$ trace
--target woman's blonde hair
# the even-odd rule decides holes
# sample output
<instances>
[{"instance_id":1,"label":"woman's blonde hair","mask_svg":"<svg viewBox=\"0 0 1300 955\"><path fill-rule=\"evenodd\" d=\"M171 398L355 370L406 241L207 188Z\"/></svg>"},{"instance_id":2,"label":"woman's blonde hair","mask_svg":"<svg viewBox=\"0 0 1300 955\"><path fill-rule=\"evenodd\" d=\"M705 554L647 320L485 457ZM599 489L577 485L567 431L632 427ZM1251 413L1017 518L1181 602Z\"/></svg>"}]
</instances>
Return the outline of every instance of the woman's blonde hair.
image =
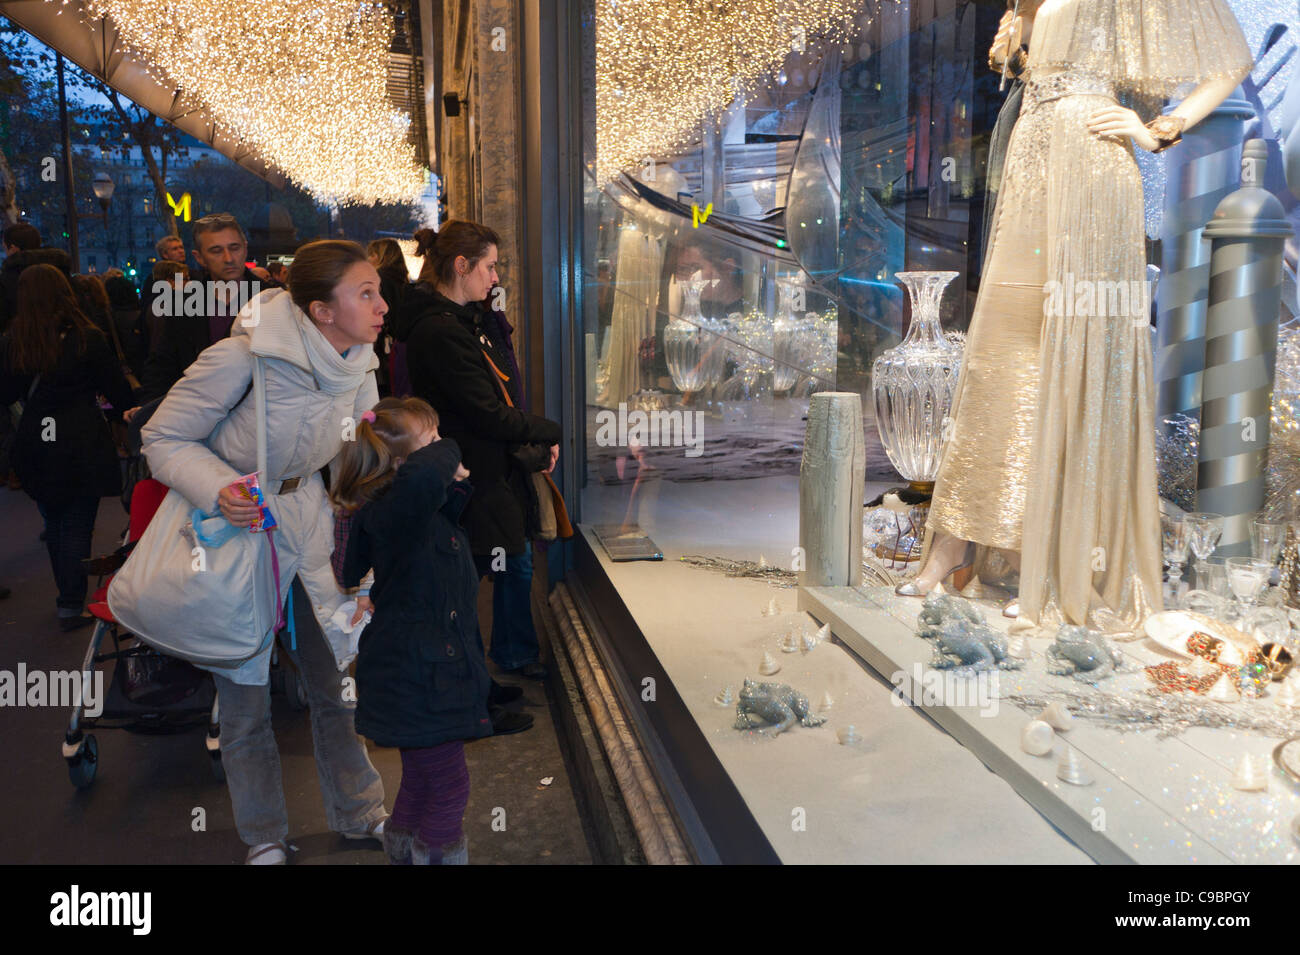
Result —
<instances>
[{"instance_id":1,"label":"woman's blonde hair","mask_svg":"<svg viewBox=\"0 0 1300 955\"><path fill-rule=\"evenodd\" d=\"M437 428L439 419L435 409L424 400L414 397L400 398L391 397L381 400L374 408L374 422L363 419L357 423L355 439L344 443L340 458L339 472L330 495L332 502L346 512L356 511L387 488L403 460L417 449L416 442L423 431Z\"/></svg>"}]
</instances>

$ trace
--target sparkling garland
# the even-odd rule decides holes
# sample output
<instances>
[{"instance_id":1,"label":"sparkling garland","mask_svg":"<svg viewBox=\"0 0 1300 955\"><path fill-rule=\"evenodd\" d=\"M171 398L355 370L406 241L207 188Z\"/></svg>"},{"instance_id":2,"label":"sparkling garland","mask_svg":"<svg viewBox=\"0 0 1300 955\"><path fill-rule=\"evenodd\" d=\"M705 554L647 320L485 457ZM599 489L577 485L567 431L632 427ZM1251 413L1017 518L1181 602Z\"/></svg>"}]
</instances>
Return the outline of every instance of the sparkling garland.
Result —
<instances>
[{"instance_id":1,"label":"sparkling garland","mask_svg":"<svg viewBox=\"0 0 1300 955\"><path fill-rule=\"evenodd\" d=\"M423 190L426 176L409 141L410 117L393 107L386 94L388 53L394 33L393 15L383 3L352 0L283 0L271 7L234 0L85 0L83 10L86 20L108 17L160 87L181 90L204 105L217 124L322 202L339 204L414 201Z\"/></svg>"},{"instance_id":2,"label":"sparkling garland","mask_svg":"<svg viewBox=\"0 0 1300 955\"><path fill-rule=\"evenodd\" d=\"M680 558L681 562L736 578L751 578L760 579L781 587L793 587L797 585L797 573L767 564L765 560L758 562L729 559L704 555L685 555Z\"/></svg>"},{"instance_id":3,"label":"sparkling garland","mask_svg":"<svg viewBox=\"0 0 1300 955\"><path fill-rule=\"evenodd\" d=\"M1049 703L1058 702L1066 705L1073 715L1122 732L1155 730L1160 739L1172 737L1190 728L1232 729L1277 738L1289 738L1300 732L1300 715L1271 704L1246 705L1242 703L1220 704L1197 697L1186 698L1175 694L1146 693L1129 696L1101 691L1086 693L1073 690L1052 690L1034 694L1012 694L1004 698L1026 712L1036 713Z\"/></svg>"},{"instance_id":4,"label":"sparkling garland","mask_svg":"<svg viewBox=\"0 0 1300 955\"><path fill-rule=\"evenodd\" d=\"M726 3L702 3L697 0L659 0L653 3L631 0L596 0L596 183L605 184L622 170L638 166L645 158L667 156L688 145L704 121L765 83L791 53L806 50L809 57L816 42L838 44L849 39L860 4L854 0L736 0Z\"/></svg>"},{"instance_id":5,"label":"sparkling garland","mask_svg":"<svg viewBox=\"0 0 1300 955\"><path fill-rule=\"evenodd\" d=\"M1171 502L1184 511L1193 511L1195 502L1199 448L1199 420L1183 415L1174 415L1164 419L1164 429L1157 428L1155 443L1159 497Z\"/></svg>"}]
</instances>

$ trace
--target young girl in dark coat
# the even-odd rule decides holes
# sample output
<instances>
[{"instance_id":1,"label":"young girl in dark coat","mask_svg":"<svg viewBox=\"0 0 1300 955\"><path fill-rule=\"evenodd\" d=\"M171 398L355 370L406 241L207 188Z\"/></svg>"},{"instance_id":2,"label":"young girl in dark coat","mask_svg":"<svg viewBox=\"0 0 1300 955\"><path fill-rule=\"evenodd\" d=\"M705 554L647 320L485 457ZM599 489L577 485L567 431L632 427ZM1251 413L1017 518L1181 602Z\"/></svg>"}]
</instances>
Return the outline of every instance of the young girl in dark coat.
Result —
<instances>
[{"instance_id":1,"label":"young girl in dark coat","mask_svg":"<svg viewBox=\"0 0 1300 955\"><path fill-rule=\"evenodd\" d=\"M456 522L471 491L456 443L439 439L436 412L421 399L387 399L361 418L354 441L345 442L333 502L351 518L343 570L343 585L354 588L371 568L375 576L368 599L375 615L360 637L357 664L356 731L381 745L401 748L402 780L382 840L393 864L463 864L468 861L463 821L470 786L462 741L492 734L486 703L490 682L480 645L476 605L478 578L467 538ZM368 606L362 598L357 616Z\"/></svg>"}]
</instances>

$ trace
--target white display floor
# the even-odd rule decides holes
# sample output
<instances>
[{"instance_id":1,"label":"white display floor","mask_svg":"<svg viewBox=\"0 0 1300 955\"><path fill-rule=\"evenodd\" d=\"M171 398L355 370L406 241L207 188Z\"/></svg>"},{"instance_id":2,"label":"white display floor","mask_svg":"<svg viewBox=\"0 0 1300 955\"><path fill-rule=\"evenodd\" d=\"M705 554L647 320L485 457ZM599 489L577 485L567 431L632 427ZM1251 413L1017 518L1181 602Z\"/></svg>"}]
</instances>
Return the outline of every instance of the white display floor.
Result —
<instances>
[{"instance_id":1,"label":"white display floor","mask_svg":"<svg viewBox=\"0 0 1300 955\"><path fill-rule=\"evenodd\" d=\"M1054 755L1035 757L1020 748L1020 730L1033 716L1009 702L980 707L968 699L941 699L942 693L931 695L933 717L966 746L965 757L976 754L1098 861L1154 863L1286 863L1300 860L1300 848L1290 835L1291 822L1300 812L1300 791L1272 763L1271 754L1280 739L1231 729L1194 728L1161 740L1154 731L1119 731L1077 718L1069 731L1059 735ZM907 687L930 667L932 645L914 634L920 599L899 597L883 587L823 587L802 590L800 602L883 675L904 674ZM1089 691L1087 684L1046 673L1044 654L1050 639L1030 640L1031 659L1023 670L997 672L1000 695L1041 695L1045 689ZM1125 654L1125 670L1099 683L1102 691L1143 693L1150 685L1141 668L1175 657L1146 639L1116 644ZM1080 788L1058 780L1056 755L1067 741L1079 754L1094 783ZM1267 791L1245 792L1231 786L1235 768L1246 753L1268 779ZM1227 709L1264 708L1286 715L1268 698L1232 703ZM1004 631L1009 623L990 602L985 609L991 626ZM961 792L955 777L947 791ZM1300 736L1300 714L1292 719Z\"/></svg>"},{"instance_id":2,"label":"white display floor","mask_svg":"<svg viewBox=\"0 0 1300 955\"><path fill-rule=\"evenodd\" d=\"M797 477L693 485L683 497L692 504L685 513L668 504L675 484L665 481L652 533L666 561L613 564L585 527L593 551L778 856L787 863L1088 863L1089 857L1056 829L1003 779L988 770L974 754L917 709L898 703L892 688L842 646L828 642L807 653L782 653L777 644L792 625L816 626L807 614L796 611L797 591L750 579L734 579L680 562L683 553L703 553L756 560L761 552L773 563L797 544L797 508L773 507L795 491ZM738 693L744 677L790 683L817 705L828 691L834 700L826 726L795 727L776 737L733 728L736 706L719 707L713 699L728 684ZM757 668L765 650L782 665L777 675L761 677ZM837 735L852 724L862 741L842 746ZM584 497L584 522L599 523L598 508ZM782 611L775 618L762 615L774 596ZM709 514L709 498L716 488L718 510Z\"/></svg>"}]
</instances>

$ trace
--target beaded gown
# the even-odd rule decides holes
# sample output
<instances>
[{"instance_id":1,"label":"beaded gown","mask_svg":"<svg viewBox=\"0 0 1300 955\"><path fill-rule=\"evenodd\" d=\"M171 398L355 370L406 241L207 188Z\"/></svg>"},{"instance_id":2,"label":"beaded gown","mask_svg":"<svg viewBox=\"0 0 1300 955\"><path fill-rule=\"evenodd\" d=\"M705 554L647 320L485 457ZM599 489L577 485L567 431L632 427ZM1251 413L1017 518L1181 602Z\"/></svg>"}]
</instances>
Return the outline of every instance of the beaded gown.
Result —
<instances>
[{"instance_id":1,"label":"beaded gown","mask_svg":"<svg viewBox=\"0 0 1300 955\"><path fill-rule=\"evenodd\" d=\"M1253 62L1239 26L1224 0L1043 0L1032 23L1024 101L1008 145L985 272L975 306L928 524L965 540L1021 553L1021 625L1083 624L1115 633L1132 632L1160 605L1161 547L1154 452L1154 391L1146 280L1142 183L1129 138L1101 138L1087 131L1087 118L1125 94L1159 98L1217 76L1245 77Z\"/></svg>"}]
</instances>

